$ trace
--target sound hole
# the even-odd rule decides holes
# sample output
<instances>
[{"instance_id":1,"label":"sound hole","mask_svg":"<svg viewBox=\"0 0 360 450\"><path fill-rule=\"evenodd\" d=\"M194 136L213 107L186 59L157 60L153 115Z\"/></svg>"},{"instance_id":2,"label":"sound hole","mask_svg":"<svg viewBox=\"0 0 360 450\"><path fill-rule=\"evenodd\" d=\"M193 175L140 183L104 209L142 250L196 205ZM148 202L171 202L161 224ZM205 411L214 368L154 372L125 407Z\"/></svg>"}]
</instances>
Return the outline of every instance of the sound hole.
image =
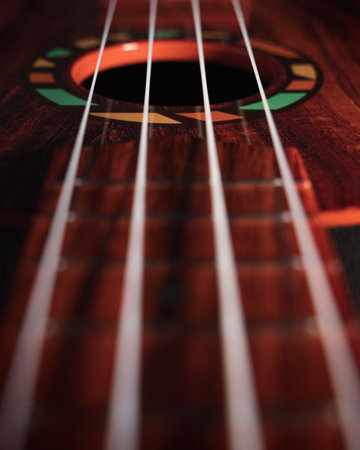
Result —
<instances>
[{"instance_id":1,"label":"sound hole","mask_svg":"<svg viewBox=\"0 0 360 450\"><path fill-rule=\"evenodd\" d=\"M150 100L150 105L169 106L195 106L203 104L201 80L198 62L179 62L153 62L151 79ZM214 104L238 100L257 94L258 91L254 75L246 70L217 63L209 62L206 66L206 70L210 102ZM146 72L146 63L116 67L100 72L96 83L95 92L102 96L112 99L134 103L142 104L144 99ZM83 87L90 89L92 76L82 82Z\"/></svg>"}]
</instances>

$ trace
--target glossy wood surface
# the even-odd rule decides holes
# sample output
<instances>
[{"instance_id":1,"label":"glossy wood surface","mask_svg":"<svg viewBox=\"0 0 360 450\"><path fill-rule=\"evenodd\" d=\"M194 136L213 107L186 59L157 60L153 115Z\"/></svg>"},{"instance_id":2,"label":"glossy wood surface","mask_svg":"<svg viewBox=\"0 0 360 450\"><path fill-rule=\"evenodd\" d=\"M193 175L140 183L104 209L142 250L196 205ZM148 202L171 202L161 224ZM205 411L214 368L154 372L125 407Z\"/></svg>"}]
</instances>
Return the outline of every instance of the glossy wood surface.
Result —
<instances>
[{"instance_id":1,"label":"glossy wood surface","mask_svg":"<svg viewBox=\"0 0 360 450\"><path fill-rule=\"evenodd\" d=\"M153 126L149 142L144 289L144 325L142 345L142 406L141 449L227 449L218 302L216 287L208 166L203 126ZM251 355L267 449L345 449L328 371L299 252L264 117L246 122L247 135L240 121L215 125L220 163L250 345ZM138 146L139 124L110 121L102 144L104 120L90 117L67 229L36 392L27 449L103 449L106 417L114 357L116 324L119 309ZM31 2L17 1L1 7L2 49L7 68L0 73L2 141L0 152L0 228L2 271L2 314L0 380L3 386L41 252L59 192L81 113L79 109L54 106L36 94L26 77L33 61L48 49L65 45L81 37L100 34L105 5L94 1L63 2L38 0ZM294 175L318 243L356 361L360 358L356 289L339 267L353 262L355 255L336 251L352 243L334 239L318 218L324 212L359 206L359 184L360 90L358 73L360 69L358 10L356 2L312 1L291 2L263 0L252 3L250 29L252 37L287 46L314 59L325 77L320 91L305 103L275 115ZM203 2L204 28L239 34L229 2ZM188 1L161 2L159 6L158 28L192 28L191 11ZM147 29L147 2L123 2L114 22L114 30ZM64 75L64 84L83 97L85 93Z\"/></svg>"}]
</instances>

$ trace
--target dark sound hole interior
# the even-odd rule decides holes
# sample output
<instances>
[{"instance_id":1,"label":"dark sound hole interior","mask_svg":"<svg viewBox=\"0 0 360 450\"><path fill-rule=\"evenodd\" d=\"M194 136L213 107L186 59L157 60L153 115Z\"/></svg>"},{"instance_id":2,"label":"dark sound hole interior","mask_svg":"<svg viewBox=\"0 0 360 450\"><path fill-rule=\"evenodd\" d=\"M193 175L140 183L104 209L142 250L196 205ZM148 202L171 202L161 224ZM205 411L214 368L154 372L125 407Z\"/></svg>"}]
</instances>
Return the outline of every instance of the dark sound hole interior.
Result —
<instances>
[{"instance_id":1,"label":"dark sound hole interior","mask_svg":"<svg viewBox=\"0 0 360 450\"><path fill-rule=\"evenodd\" d=\"M154 62L152 66L150 101L150 105L189 106L203 105L200 71L198 62ZM142 104L144 99L146 72L146 64L140 64L118 67L99 73L95 89L96 93L108 98L135 103ZM241 99L253 95L258 92L254 75L242 69L213 63L206 63L206 69L209 93L211 103L219 103ZM85 88L90 89L92 76L81 83Z\"/></svg>"}]
</instances>

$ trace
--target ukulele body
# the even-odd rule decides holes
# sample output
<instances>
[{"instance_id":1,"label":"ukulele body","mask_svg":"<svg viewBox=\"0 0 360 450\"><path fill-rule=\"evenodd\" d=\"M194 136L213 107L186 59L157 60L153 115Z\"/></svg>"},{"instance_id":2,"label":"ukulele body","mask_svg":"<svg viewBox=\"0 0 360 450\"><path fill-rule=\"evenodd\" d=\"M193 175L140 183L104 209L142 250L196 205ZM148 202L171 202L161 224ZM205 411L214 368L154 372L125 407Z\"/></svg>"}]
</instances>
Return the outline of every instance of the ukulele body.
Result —
<instances>
[{"instance_id":1,"label":"ukulele body","mask_svg":"<svg viewBox=\"0 0 360 450\"><path fill-rule=\"evenodd\" d=\"M154 93L149 119L141 351L141 410L140 449L220 449L229 447L223 357L204 110L197 101L165 103ZM224 87L230 83L227 72L212 83L220 100L212 102L211 109L249 345L251 367L259 405L261 427L266 449L347 449L339 416L332 381L279 169L258 93L251 91L240 98ZM98 450L104 447L122 297L122 291L143 105L131 97L113 99L95 92L89 119L59 265L26 440L25 449L71 449ZM360 98L359 7L354 0L341 5L334 1L288 3L284 0L260 0L245 8L255 54L278 129L331 285L351 353L356 365L360 362L358 318L360 303L358 251L360 240L360 189L359 178ZM0 75L0 117L3 130L0 149L0 216L2 324L0 347L0 386L4 389L33 282L64 177L88 92L82 84L91 75L106 13L107 2L81 1L74 3L17 0L0 7L4 69ZM210 62L241 71L243 84L254 82L230 1L201 1L205 55ZM146 62L148 20L148 2L120 0L104 54L103 70ZM168 61L196 63L197 54L190 2L159 1L153 64ZM165 67L157 82L157 89L181 90L179 77ZM119 95L127 95L132 88L130 77L118 81L129 85Z\"/></svg>"}]
</instances>

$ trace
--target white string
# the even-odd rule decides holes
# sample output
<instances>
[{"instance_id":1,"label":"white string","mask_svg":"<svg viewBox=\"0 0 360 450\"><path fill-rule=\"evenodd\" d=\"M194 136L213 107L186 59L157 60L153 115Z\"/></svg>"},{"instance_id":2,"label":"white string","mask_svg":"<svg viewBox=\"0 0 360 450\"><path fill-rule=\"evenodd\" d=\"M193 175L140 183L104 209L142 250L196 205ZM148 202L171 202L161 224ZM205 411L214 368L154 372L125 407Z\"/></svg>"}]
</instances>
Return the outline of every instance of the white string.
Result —
<instances>
[{"instance_id":1,"label":"white string","mask_svg":"<svg viewBox=\"0 0 360 450\"><path fill-rule=\"evenodd\" d=\"M91 86L65 177L64 182L41 257L25 315L20 331L5 387L0 410L1 425L0 448L8 450L21 450L24 446L30 422L32 401L34 394L46 334L47 324L60 256L61 249L81 151L83 144L87 122L99 68L115 9L117 0L110 0L108 8L96 66Z\"/></svg>"},{"instance_id":2,"label":"white string","mask_svg":"<svg viewBox=\"0 0 360 450\"><path fill-rule=\"evenodd\" d=\"M242 10L239 0L232 0L233 5L250 59L257 82L270 132L281 175L284 182L284 187L298 242L311 295L313 301L317 324L324 348L326 358L337 402L337 408L343 431L344 439L348 450L358 450L360 443L360 395L359 374L349 342L344 331L343 324L336 305L336 301L315 242L283 148L275 122L267 100L253 53Z\"/></svg>"},{"instance_id":3,"label":"white string","mask_svg":"<svg viewBox=\"0 0 360 450\"><path fill-rule=\"evenodd\" d=\"M144 240L145 220L148 122L152 57L156 22L157 0L150 0L150 8L147 67L144 105L134 192L134 199L132 209L128 244L124 272L124 280L121 311L119 316L114 365L106 435L105 450L135 450L139 448L140 417L141 351L143 279L144 263Z\"/></svg>"},{"instance_id":4,"label":"white string","mask_svg":"<svg viewBox=\"0 0 360 450\"><path fill-rule=\"evenodd\" d=\"M220 314L221 340L224 362L227 417L230 448L234 450L246 449L259 450L264 448L262 431L249 352L249 347L240 291L238 284L236 265L231 241L231 237L224 196L215 140L206 76L202 36L200 8L198 0L192 0L192 6L199 57L206 122L206 129L210 176L210 183L215 243L216 269Z\"/></svg>"}]
</instances>

